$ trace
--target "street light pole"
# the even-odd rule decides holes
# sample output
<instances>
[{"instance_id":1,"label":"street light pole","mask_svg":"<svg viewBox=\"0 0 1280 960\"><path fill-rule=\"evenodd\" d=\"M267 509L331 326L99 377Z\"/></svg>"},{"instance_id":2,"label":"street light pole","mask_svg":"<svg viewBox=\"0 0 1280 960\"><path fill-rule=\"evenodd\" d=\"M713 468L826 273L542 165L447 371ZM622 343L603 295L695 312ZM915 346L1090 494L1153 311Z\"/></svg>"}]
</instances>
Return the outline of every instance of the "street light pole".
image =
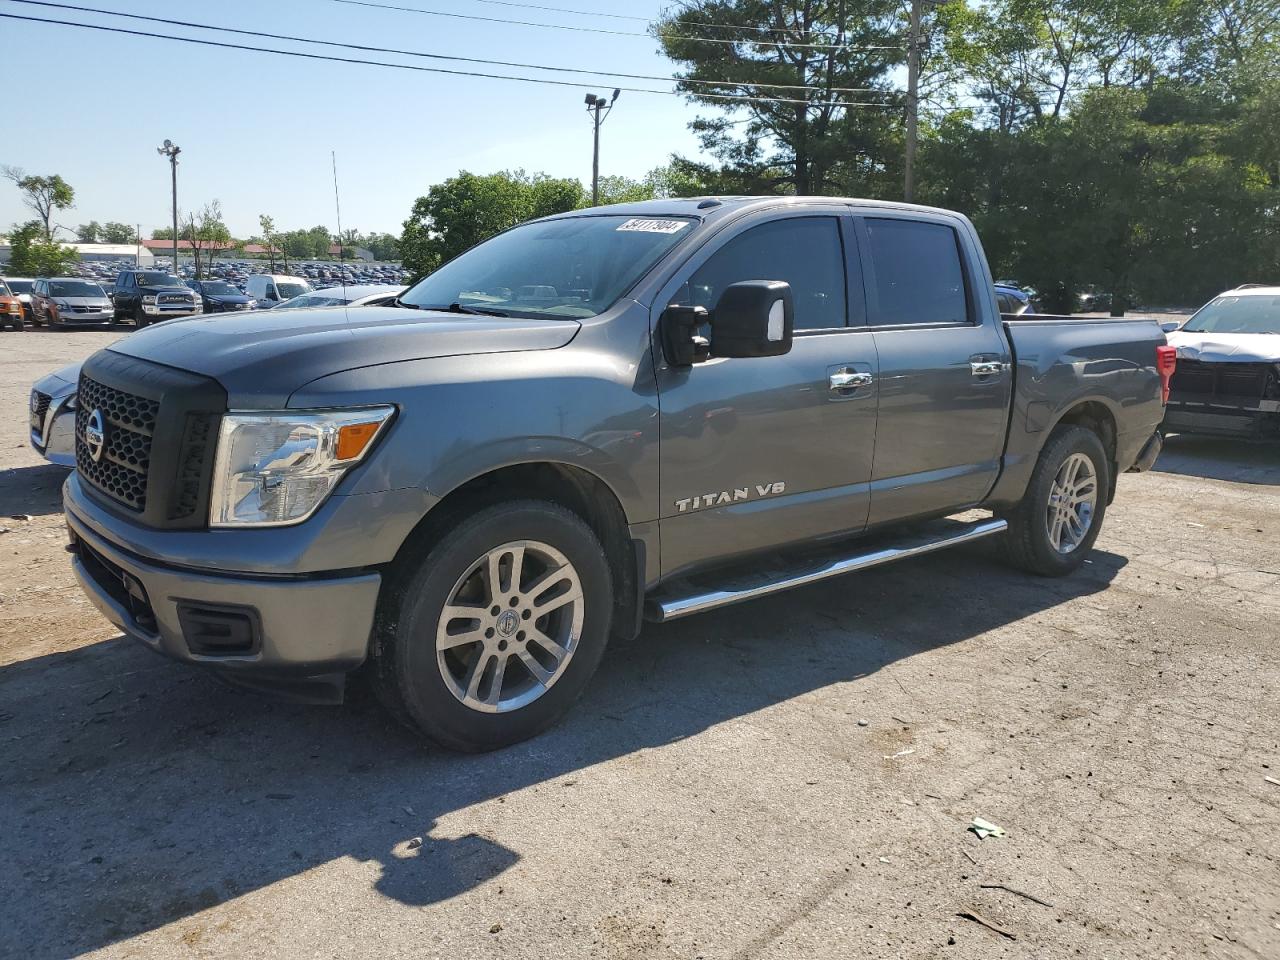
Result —
<instances>
[{"instance_id":1,"label":"street light pole","mask_svg":"<svg viewBox=\"0 0 1280 960\"><path fill-rule=\"evenodd\" d=\"M910 15L910 37L908 53L908 78L904 180L904 201L913 202L914 186L914 170L917 142L920 26L923 0L912 0Z\"/></svg>"},{"instance_id":2,"label":"street light pole","mask_svg":"<svg viewBox=\"0 0 1280 960\"><path fill-rule=\"evenodd\" d=\"M585 100L588 114L592 116L593 128L593 162L592 185L592 203L594 207L599 204L599 150L600 128L604 120L611 111L614 104L620 95L620 89L614 89L611 101L590 93L586 95Z\"/></svg>"},{"instance_id":3,"label":"street light pole","mask_svg":"<svg viewBox=\"0 0 1280 960\"><path fill-rule=\"evenodd\" d=\"M157 153L168 157L171 164L172 192L172 222L173 226L172 247L172 268L175 275L178 270L178 212L176 179L177 159L181 149L170 140L166 139L161 147L157 147Z\"/></svg>"}]
</instances>

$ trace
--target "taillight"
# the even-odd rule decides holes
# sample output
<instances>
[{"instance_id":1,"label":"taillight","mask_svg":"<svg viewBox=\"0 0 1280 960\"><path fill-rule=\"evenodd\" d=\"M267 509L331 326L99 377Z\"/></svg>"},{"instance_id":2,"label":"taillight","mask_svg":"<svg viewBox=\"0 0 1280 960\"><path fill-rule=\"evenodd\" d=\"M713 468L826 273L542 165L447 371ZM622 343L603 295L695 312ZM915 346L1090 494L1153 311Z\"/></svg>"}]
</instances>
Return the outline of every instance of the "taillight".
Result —
<instances>
[{"instance_id":1,"label":"taillight","mask_svg":"<svg viewBox=\"0 0 1280 960\"><path fill-rule=\"evenodd\" d=\"M1170 382L1176 368L1177 358L1176 347L1168 345L1157 346L1157 368L1161 381L1161 387L1162 403L1167 404L1170 394Z\"/></svg>"}]
</instances>

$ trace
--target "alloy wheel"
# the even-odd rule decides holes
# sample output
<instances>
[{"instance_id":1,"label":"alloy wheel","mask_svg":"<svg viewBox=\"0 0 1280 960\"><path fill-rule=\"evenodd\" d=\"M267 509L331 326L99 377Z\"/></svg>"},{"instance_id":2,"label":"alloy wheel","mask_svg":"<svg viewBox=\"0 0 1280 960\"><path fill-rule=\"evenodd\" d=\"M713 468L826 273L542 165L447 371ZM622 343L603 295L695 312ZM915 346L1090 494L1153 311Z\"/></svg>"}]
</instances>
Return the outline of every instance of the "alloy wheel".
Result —
<instances>
[{"instance_id":1,"label":"alloy wheel","mask_svg":"<svg viewBox=\"0 0 1280 960\"><path fill-rule=\"evenodd\" d=\"M1093 462L1087 455L1078 452L1070 455L1059 468L1051 488L1046 513L1046 529L1051 547L1060 554L1068 554L1077 549L1087 536L1091 528L1097 504L1098 488L1097 474Z\"/></svg>"},{"instance_id":2,"label":"alloy wheel","mask_svg":"<svg viewBox=\"0 0 1280 960\"><path fill-rule=\"evenodd\" d=\"M562 553L542 541L520 540L497 546L471 564L453 586L438 622L436 634L437 663L443 680L455 698L476 711L499 714L526 706L544 695L567 669L581 638L584 618L584 594L577 571Z\"/></svg>"}]
</instances>

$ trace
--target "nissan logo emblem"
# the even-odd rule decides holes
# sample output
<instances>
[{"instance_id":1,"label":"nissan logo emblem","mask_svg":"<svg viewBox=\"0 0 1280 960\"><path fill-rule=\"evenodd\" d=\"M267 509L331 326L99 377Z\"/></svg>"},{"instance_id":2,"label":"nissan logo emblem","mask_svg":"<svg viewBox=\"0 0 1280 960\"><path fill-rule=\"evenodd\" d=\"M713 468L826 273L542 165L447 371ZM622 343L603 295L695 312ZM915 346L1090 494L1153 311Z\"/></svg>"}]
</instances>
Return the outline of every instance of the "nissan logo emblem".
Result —
<instances>
[{"instance_id":1,"label":"nissan logo emblem","mask_svg":"<svg viewBox=\"0 0 1280 960\"><path fill-rule=\"evenodd\" d=\"M101 409L95 409L90 415L85 430L85 442L92 461L96 463L101 460L105 446L105 422Z\"/></svg>"}]
</instances>

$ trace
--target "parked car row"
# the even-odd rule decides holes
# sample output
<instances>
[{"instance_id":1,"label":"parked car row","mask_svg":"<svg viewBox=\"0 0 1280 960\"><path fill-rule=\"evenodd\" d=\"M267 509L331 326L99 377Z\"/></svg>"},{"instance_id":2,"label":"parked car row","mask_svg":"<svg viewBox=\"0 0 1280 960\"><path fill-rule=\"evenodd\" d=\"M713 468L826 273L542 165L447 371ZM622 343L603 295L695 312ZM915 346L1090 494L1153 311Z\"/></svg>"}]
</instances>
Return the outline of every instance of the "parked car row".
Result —
<instances>
[{"instance_id":1,"label":"parked car row","mask_svg":"<svg viewBox=\"0 0 1280 960\"><path fill-rule=\"evenodd\" d=\"M80 365L76 363L57 370L33 384L29 399L30 443L34 450L51 463L68 467L75 467L75 447L74 426ZM398 285L353 285L305 292L278 305L275 309L372 306L377 307L395 307L398 296L406 289ZM193 289L205 299L203 312L186 314L186 317L254 309L256 303L246 296L226 293L219 285L235 290L221 281L193 281ZM143 326L162 319L177 323L180 318L161 316L144 321ZM0 295L0 311L5 299Z\"/></svg>"}]
</instances>

